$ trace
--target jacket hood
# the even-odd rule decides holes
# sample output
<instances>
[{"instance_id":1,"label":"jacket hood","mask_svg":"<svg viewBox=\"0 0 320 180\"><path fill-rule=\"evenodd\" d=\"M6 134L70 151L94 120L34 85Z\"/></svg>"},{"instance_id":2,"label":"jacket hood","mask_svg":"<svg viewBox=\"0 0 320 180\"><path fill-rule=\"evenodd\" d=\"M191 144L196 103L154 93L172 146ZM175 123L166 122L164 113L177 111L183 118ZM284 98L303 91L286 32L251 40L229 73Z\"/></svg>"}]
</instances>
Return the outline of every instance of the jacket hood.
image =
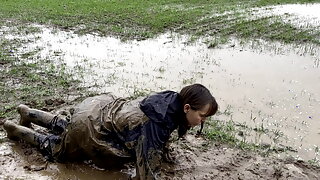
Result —
<instances>
[{"instance_id":1,"label":"jacket hood","mask_svg":"<svg viewBox=\"0 0 320 180\"><path fill-rule=\"evenodd\" d=\"M148 118L152 121L156 123L158 123L172 130L176 129L178 126L179 122L183 121L185 119L183 110L183 106L178 93L173 91L162 91L164 92L157 93L149 96L140 102L140 108Z\"/></svg>"}]
</instances>

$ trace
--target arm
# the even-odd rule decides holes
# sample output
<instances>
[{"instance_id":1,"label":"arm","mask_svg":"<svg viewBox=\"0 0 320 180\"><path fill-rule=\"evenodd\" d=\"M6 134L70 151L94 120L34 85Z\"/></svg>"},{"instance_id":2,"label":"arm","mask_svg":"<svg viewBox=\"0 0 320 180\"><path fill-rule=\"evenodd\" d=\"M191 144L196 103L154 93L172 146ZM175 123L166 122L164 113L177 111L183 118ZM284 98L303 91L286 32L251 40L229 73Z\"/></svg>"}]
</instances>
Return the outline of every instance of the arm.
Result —
<instances>
[{"instance_id":1,"label":"arm","mask_svg":"<svg viewBox=\"0 0 320 180\"><path fill-rule=\"evenodd\" d=\"M167 141L170 135L168 130L149 120L149 121L144 124L142 128L142 133L138 140L136 148L137 168L137 176L139 176L141 180L150 179L157 179L159 175L162 159L161 159L163 152L162 152L164 145Z\"/></svg>"}]
</instances>

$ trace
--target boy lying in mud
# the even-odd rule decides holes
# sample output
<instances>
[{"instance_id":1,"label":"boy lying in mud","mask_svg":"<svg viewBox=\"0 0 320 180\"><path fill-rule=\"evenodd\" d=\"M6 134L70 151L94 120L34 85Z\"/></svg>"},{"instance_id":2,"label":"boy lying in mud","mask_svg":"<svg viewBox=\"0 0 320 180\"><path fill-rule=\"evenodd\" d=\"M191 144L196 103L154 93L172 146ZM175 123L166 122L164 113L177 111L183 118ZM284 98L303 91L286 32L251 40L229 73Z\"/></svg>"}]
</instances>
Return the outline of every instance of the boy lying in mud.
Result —
<instances>
[{"instance_id":1,"label":"boy lying in mud","mask_svg":"<svg viewBox=\"0 0 320 180\"><path fill-rule=\"evenodd\" d=\"M74 108L72 114L70 122L58 116L40 110L32 109L25 105L18 105L18 111L21 116L20 125L7 121L4 123L4 127L7 132L7 136L11 139L21 139L37 147L48 158L59 162L91 159L97 166L113 168L122 165L127 162L132 161L136 161L137 176L141 179L156 179L159 175L160 165L164 147L172 132L177 128L179 137L183 136L189 129L204 122L208 116L214 115L218 108L218 104L207 88L200 84L193 84L182 89L180 93L170 91L166 91L154 94L147 97L130 100L116 97L110 93L88 98ZM42 134L30 129L32 123L39 125L49 129L52 134Z\"/></svg>"}]
</instances>

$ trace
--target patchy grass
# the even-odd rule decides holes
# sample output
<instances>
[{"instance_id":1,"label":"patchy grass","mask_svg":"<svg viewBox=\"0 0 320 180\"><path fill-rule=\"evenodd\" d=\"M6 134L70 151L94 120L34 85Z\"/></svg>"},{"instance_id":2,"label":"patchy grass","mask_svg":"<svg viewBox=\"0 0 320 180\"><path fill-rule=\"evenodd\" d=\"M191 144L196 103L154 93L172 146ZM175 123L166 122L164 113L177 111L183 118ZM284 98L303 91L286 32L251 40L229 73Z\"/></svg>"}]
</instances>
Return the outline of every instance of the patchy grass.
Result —
<instances>
[{"instance_id":1,"label":"patchy grass","mask_svg":"<svg viewBox=\"0 0 320 180\"><path fill-rule=\"evenodd\" d=\"M35 108L42 108L46 107L49 108L62 103L67 102L68 98L72 96L78 97L83 95L85 92L83 88L79 85L79 81L73 78L74 76L67 72L65 65L61 64L60 65L54 64L48 60L44 59L33 59L37 56L33 56L38 52L37 50L27 51L21 54L17 54L19 48L28 41L19 38L7 39L1 36L0 41L0 68L1 72L0 77L1 78L0 85L0 119L9 118L13 117L16 113L15 110L18 104L23 103L27 104ZM31 28L33 32L39 30L28 27L25 28L21 27L19 33L25 35ZM16 29L11 31L14 35ZM53 103L48 103L49 99Z\"/></svg>"},{"instance_id":2,"label":"patchy grass","mask_svg":"<svg viewBox=\"0 0 320 180\"><path fill-rule=\"evenodd\" d=\"M217 120L212 120L214 119L210 118L206 121L206 125L204 129L204 133L205 137L216 142L217 143L226 144L243 150L259 152L261 155L268 155L271 153L280 153L292 151L295 152L293 148L285 146L279 145L277 143L277 139L274 139L276 145L266 144L257 144L247 141L245 136L249 135L243 132L250 131L256 131L255 128L251 128L245 125L237 124L231 120L226 122L221 121ZM272 131L264 131L259 133L272 134L276 137L282 136L284 135L277 131L276 132Z\"/></svg>"},{"instance_id":3,"label":"patchy grass","mask_svg":"<svg viewBox=\"0 0 320 180\"><path fill-rule=\"evenodd\" d=\"M172 31L189 34L195 37L204 36L209 37L209 47L215 47L219 43L225 43L229 36L236 36L240 38L263 38L269 40L276 40L286 42L307 42L319 44L319 28L309 28L302 30L284 22L279 16L269 15L265 17L261 17L257 16L252 19L253 8L274 5L290 3L307 3L320 2L319 0L256 0L252 1L246 0L239 1L231 0L190 0L186 1L168 0L152 0L148 1L140 0L131 1L127 0L122 1L114 0L107 1L103 0L63 0L59 1L51 0L47 1L33 0L15 0L1 2L0 11L0 21L17 21L21 23L35 23L46 24L60 27L63 29L69 29L74 30L79 33L90 33L94 32L103 35L113 35L118 36L124 39L145 39L167 31Z\"/></svg>"},{"instance_id":4,"label":"patchy grass","mask_svg":"<svg viewBox=\"0 0 320 180\"><path fill-rule=\"evenodd\" d=\"M152 93L152 91L148 89L133 87L133 91L134 92L130 93L129 94L128 100L129 99L131 100L136 99L140 97L144 97Z\"/></svg>"}]
</instances>

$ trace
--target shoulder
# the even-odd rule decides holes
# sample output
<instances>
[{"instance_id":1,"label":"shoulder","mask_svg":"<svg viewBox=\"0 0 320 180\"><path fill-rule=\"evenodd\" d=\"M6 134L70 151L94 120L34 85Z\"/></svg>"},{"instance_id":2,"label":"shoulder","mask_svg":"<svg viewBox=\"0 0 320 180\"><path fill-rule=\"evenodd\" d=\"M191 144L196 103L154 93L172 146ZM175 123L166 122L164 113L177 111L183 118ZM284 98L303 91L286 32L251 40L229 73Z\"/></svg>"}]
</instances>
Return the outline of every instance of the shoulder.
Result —
<instances>
[{"instance_id":1,"label":"shoulder","mask_svg":"<svg viewBox=\"0 0 320 180\"><path fill-rule=\"evenodd\" d=\"M168 101L172 100L174 98L178 97L179 94L177 92L171 91L167 90L169 91L165 91L154 93L153 93L143 99L141 103L147 102L151 103L151 102Z\"/></svg>"},{"instance_id":2,"label":"shoulder","mask_svg":"<svg viewBox=\"0 0 320 180\"><path fill-rule=\"evenodd\" d=\"M146 97L140 102L140 106L141 110L145 112L151 110L151 109L161 113L162 114L161 112L166 111L166 110L168 107L169 106L178 99L179 95L177 92L171 91L162 91L164 92L160 92L152 94Z\"/></svg>"},{"instance_id":3,"label":"shoulder","mask_svg":"<svg viewBox=\"0 0 320 180\"><path fill-rule=\"evenodd\" d=\"M140 102L140 108L143 112L150 120L156 123L166 124L166 126L170 126L170 128L174 118L178 115L181 110L182 104L180 100L179 95L177 92L171 91L164 91L162 92L156 93L147 97Z\"/></svg>"}]
</instances>

